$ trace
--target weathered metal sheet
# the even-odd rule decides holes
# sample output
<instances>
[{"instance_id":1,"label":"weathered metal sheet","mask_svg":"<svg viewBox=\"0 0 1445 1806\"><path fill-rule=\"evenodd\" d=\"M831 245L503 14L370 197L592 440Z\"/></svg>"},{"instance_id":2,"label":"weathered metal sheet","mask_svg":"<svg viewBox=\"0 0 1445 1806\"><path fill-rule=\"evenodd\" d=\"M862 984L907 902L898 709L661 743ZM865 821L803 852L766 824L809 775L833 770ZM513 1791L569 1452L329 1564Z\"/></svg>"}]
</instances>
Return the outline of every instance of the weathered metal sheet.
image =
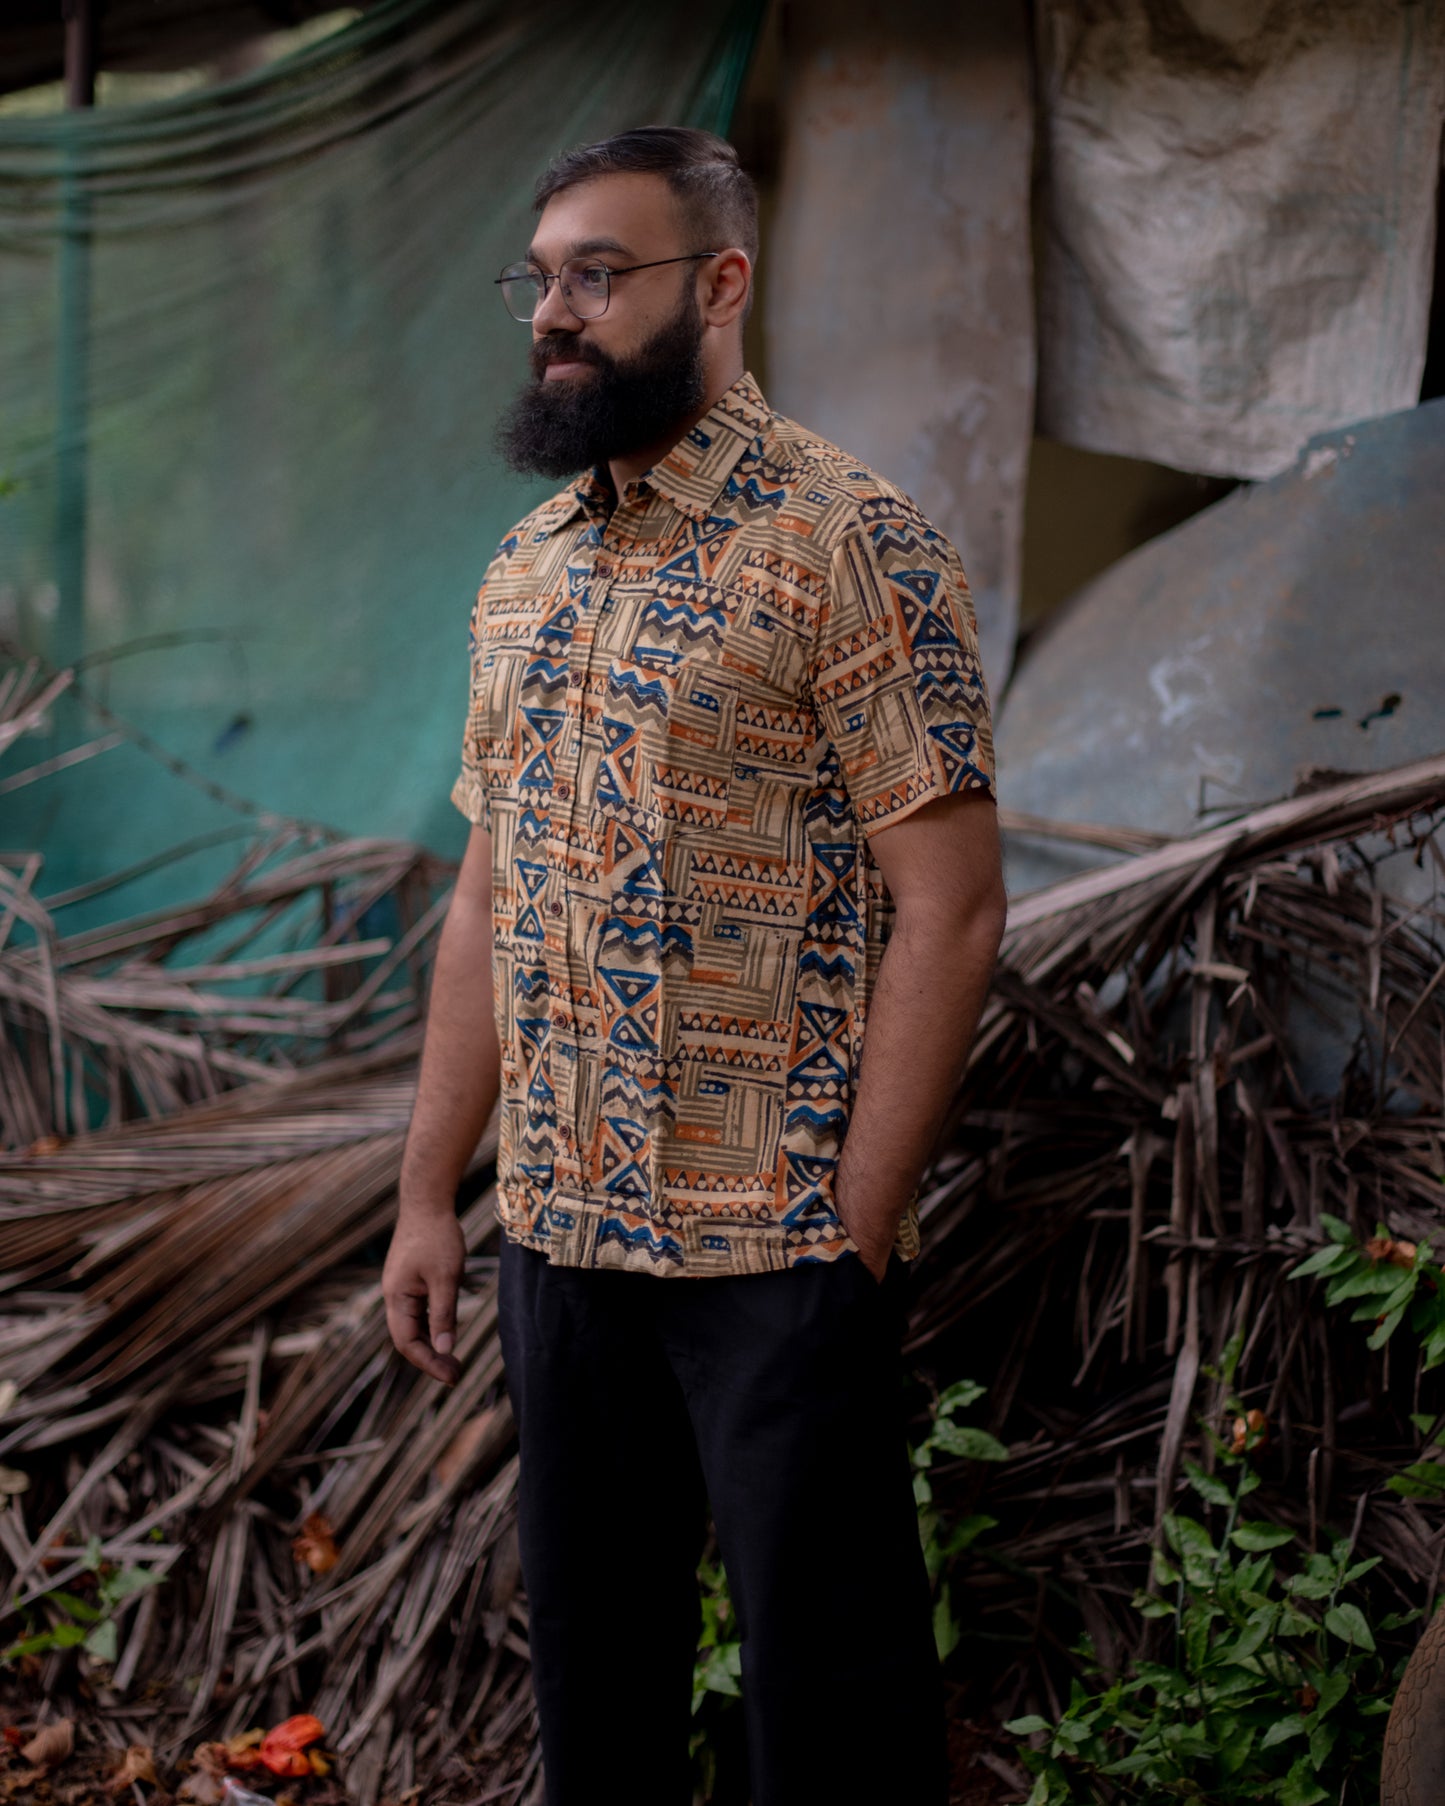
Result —
<instances>
[{"instance_id":1,"label":"weathered metal sheet","mask_svg":"<svg viewBox=\"0 0 1445 1806\"><path fill-rule=\"evenodd\" d=\"M1365 773L1426 756L1445 748L1445 405L1445 399L1313 438L1291 472L1241 490L1117 563L1070 602L1020 665L997 723L1001 802L1016 810L1072 821L1108 822L1179 835L1237 808L1293 792L1303 767ZM1014 835L1010 845L1010 886L1016 893L1109 856Z\"/></svg>"}]
</instances>

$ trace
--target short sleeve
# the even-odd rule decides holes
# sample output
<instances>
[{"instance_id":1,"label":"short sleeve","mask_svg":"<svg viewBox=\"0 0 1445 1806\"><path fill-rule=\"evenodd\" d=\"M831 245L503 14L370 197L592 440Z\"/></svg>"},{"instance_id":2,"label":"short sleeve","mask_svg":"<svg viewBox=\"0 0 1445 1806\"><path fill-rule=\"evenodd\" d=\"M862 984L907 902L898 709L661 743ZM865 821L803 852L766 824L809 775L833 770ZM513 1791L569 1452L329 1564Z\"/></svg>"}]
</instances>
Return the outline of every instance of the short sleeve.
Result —
<instances>
[{"instance_id":1,"label":"short sleeve","mask_svg":"<svg viewBox=\"0 0 1445 1806\"><path fill-rule=\"evenodd\" d=\"M471 613L468 636L469 662L469 698L465 725L462 737L460 770L452 789L450 800L471 823L490 828L489 802L479 752L481 717L481 696L477 655L479 639L479 623L487 591L487 579L484 580Z\"/></svg>"},{"instance_id":2,"label":"short sleeve","mask_svg":"<svg viewBox=\"0 0 1445 1806\"><path fill-rule=\"evenodd\" d=\"M832 554L827 595L812 656L811 685L821 727L836 747L857 819L868 835L898 820L932 799L963 791L994 793L994 761L990 712L979 655L974 609L956 549L904 499L880 498L868 504Z\"/></svg>"}]
</instances>

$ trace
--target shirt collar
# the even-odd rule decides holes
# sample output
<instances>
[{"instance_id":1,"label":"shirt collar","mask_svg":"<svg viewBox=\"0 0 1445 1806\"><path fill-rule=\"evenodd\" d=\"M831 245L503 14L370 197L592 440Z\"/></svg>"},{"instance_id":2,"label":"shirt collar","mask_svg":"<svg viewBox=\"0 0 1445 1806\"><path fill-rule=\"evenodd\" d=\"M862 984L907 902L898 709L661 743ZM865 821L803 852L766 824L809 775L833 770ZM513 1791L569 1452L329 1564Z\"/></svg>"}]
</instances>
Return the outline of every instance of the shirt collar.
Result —
<instances>
[{"instance_id":1,"label":"shirt collar","mask_svg":"<svg viewBox=\"0 0 1445 1806\"><path fill-rule=\"evenodd\" d=\"M647 492L656 492L693 520L706 521L716 500L743 454L771 422L772 414L754 378L746 371L690 430L651 469L625 487L623 500L631 500ZM597 522L611 507L611 491L594 470L580 478L571 492L577 507Z\"/></svg>"}]
</instances>

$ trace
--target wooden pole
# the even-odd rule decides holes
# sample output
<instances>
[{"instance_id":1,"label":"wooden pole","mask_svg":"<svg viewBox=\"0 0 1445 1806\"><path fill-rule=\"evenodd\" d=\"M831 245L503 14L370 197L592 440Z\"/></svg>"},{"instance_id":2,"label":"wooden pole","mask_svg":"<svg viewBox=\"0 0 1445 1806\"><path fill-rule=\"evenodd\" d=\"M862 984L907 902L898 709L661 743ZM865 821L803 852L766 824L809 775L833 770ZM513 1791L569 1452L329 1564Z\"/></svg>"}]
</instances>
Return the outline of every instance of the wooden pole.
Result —
<instances>
[{"instance_id":1,"label":"wooden pole","mask_svg":"<svg viewBox=\"0 0 1445 1806\"><path fill-rule=\"evenodd\" d=\"M94 0L64 0L65 38L65 76L66 104L68 109L93 107L96 69L96 37Z\"/></svg>"},{"instance_id":2,"label":"wooden pole","mask_svg":"<svg viewBox=\"0 0 1445 1806\"><path fill-rule=\"evenodd\" d=\"M67 142L62 180L57 343L57 480L55 561L58 596L54 657L58 665L71 665L83 654L87 511L87 453L91 279L89 198L85 190L81 148L73 137ZM95 0L64 0L65 42L65 90L67 111L93 107L97 57Z\"/></svg>"}]
</instances>

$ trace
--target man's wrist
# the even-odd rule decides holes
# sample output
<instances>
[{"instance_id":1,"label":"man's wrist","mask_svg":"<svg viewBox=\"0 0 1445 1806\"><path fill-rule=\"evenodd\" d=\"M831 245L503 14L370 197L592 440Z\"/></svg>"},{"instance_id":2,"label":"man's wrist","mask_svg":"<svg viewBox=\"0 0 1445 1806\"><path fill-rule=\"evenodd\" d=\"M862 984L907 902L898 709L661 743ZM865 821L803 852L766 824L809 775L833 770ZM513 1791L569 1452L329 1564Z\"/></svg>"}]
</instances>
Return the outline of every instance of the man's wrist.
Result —
<instances>
[{"instance_id":1,"label":"man's wrist","mask_svg":"<svg viewBox=\"0 0 1445 1806\"><path fill-rule=\"evenodd\" d=\"M403 1169L398 1188L398 1212L400 1217L418 1220L456 1216L456 1197L459 1181L435 1173L411 1172Z\"/></svg>"}]
</instances>

